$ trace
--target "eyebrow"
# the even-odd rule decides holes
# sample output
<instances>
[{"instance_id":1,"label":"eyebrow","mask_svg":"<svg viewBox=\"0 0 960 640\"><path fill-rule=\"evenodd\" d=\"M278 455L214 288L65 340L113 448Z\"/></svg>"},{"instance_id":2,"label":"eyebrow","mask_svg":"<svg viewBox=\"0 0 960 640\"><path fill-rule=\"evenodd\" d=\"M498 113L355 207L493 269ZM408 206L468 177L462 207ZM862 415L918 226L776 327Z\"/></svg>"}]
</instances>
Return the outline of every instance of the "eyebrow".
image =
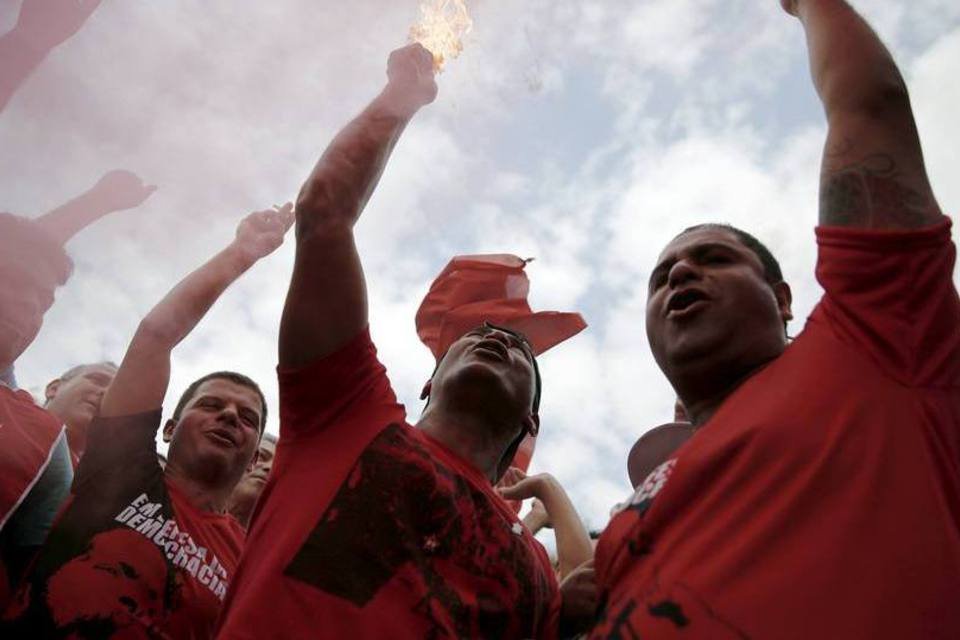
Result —
<instances>
[{"instance_id":1,"label":"eyebrow","mask_svg":"<svg viewBox=\"0 0 960 640\"><path fill-rule=\"evenodd\" d=\"M715 242L705 242L700 244L695 245L689 252L698 257L712 250L720 249L739 254L740 252L734 247L727 243ZM677 259L675 255L660 262L653 270L648 281L648 286L653 284L663 271L668 270L676 263Z\"/></svg>"}]
</instances>

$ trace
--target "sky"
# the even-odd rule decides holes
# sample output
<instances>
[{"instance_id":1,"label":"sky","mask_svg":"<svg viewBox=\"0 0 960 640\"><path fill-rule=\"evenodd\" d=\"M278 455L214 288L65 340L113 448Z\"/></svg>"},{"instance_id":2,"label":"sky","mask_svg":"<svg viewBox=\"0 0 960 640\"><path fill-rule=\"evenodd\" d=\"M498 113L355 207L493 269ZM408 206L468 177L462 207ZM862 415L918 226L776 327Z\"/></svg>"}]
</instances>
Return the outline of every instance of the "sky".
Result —
<instances>
[{"instance_id":1,"label":"sky","mask_svg":"<svg viewBox=\"0 0 960 640\"><path fill-rule=\"evenodd\" d=\"M563 483L590 528L603 528L610 507L630 494L625 458L634 441L648 429L670 420L675 396L650 355L643 326L647 279L662 247L683 228L706 220L732 223L756 234L778 257L796 298L791 334L798 333L821 293L813 277L819 157L826 131L822 111L809 80L802 27L772 0L467 0L475 24L462 54L439 75L439 96L407 129L355 232L369 285L371 332L399 397L414 422L423 405L417 398L434 362L415 334L414 314L432 279L454 254L509 253L537 259L528 265L533 309L582 312L590 328L539 359L544 381L541 436L531 470L551 472ZM119 362L140 319L179 279L229 243L239 220L249 212L291 200L328 142L384 85L386 59L418 17L417 0L271 0L106 0L79 33L49 56L0 116L0 209L35 217L84 190L110 169L127 168L160 188L142 207L107 217L67 245L76 265L36 341L17 362L18 382L37 395L48 381L74 364L109 359ZM960 4L953 0L862 0L851 3L867 17L893 52L908 82L933 188L945 213L960 210L960 125L954 115L960 95ZM271 410L268 431L277 432L276 333L294 255L290 241L238 280L175 352L166 414L190 381L215 369L247 372L263 386ZM19 0L0 0L0 33L15 23Z\"/></svg>"}]
</instances>

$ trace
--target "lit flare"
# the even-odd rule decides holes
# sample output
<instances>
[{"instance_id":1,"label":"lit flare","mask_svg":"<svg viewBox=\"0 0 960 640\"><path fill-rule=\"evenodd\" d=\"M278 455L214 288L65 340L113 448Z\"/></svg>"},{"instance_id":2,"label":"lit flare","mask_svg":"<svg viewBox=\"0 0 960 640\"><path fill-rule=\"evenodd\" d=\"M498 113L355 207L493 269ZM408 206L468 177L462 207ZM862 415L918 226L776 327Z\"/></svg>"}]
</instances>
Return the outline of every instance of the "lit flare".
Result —
<instances>
[{"instance_id":1,"label":"lit flare","mask_svg":"<svg viewBox=\"0 0 960 640\"><path fill-rule=\"evenodd\" d=\"M433 54L435 70L440 71L446 62L459 56L463 49L463 38L472 30L473 22L468 12L465 0L424 0L420 5L421 20L411 28L409 35L410 41L419 43Z\"/></svg>"}]
</instances>

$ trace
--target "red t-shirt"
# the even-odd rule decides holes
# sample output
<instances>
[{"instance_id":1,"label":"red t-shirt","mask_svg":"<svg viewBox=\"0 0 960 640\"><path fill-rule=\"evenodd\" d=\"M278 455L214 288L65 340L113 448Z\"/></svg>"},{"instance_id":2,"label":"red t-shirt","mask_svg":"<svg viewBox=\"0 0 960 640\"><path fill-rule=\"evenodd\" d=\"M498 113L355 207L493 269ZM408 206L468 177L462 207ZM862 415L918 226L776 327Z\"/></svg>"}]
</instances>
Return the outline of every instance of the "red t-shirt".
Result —
<instances>
[{"instance_id":1,"label":"red t-shirt","mask_svg":"<svg viewBox=\"0 0 960 640\"><path fill-rule=\"evenodd\" d=\"M559 590L545 551L476 469L406 422L404 408L398 404L366 329L337 353L299 370L279 372L281 435L271 475L256 509L248 535L249 545L228 596L218 638L536 638L554 635L559 607Z\"/></svg>"},{"instance_id":2,"label":"red t-shirt","mask_svg":"<svg viewBox=\"0 0 960 640\"><path fill-rule=\"evenodd\" d=\"M93 420L89 443L79 466L70 503L64 508L0 625L0 637L87 638L159 638L184 639L213 637L214 626L243 545L243 530L232 516L205 512L195 507L164 475L158 463L154 441L161 417L160 410L126 417Z\"/></svg>"},{"instance_id":3,"label":"red t-shirt","mask_svg":"<svg viewBox=\"0 0 960 640\"><path fill-rule=\"evenodd\" d=\"M835 228L818 228L819 256L817 276L826 293L801 334L780 357L731 393L709 422L648 477L602 535L597 551L597 574L604 608L591 638L776 639L846 638L895 639L960 639L960 304L952 279L955 251L948 222L914 232L888 232Z\"/></svg>"}]
</instances>

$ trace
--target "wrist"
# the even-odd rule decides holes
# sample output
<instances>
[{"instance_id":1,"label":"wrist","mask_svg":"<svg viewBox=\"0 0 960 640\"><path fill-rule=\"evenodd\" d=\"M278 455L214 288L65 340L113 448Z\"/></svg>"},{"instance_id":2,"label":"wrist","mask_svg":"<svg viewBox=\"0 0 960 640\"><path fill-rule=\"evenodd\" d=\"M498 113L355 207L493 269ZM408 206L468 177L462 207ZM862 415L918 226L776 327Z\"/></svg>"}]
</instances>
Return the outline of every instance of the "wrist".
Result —
<instances>
[{"instance_id":1,"label":"wrist","mask_svg":"<svg viewBox=\"0 0 960 640\"><path fill-rule=\"evenodd\" d=\"M376 102L378 107L391 115L404 120L410 120L423 105L421 101L407 91L389 82L377 97Z\"/></svg>"},{"instance_id":2,"label":"wrist","mask_svg":"<svg viewBox=\"0 0 960 640\"><path fill-rule=\"evenodd\" d=\"M257 257L246 250L235 240L224 249L222 253L225 257L232 268L237 274L243 273L250 268L256 263Z\"/></svg>"}]
</instances>

